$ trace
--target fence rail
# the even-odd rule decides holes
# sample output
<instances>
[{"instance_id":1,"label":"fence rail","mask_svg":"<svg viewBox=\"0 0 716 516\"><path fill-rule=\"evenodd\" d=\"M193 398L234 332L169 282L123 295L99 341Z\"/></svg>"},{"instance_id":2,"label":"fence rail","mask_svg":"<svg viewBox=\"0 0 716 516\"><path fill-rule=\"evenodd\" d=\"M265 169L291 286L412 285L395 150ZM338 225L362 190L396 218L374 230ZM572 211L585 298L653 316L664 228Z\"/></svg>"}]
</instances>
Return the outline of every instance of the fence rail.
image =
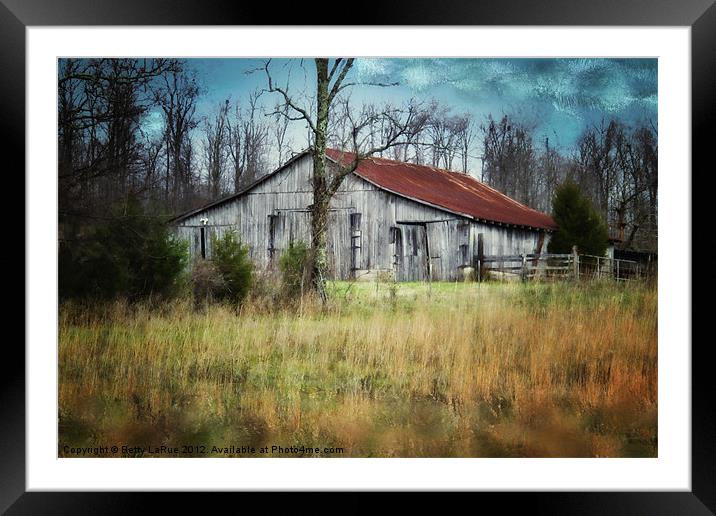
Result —
<instances>
[{"instance_id":1,"label":"fence rail","mask_svg":"<svg viewBox=\"0 0 716 516\"><path fill-rule=\"evenodd\" d=\"M588 255L579 255L580 273L580 277L599 278L607 278L611 277L618 281L627 281L646 277L647 272L643 265L636 261Z\"/></svg>"},{"instance_id":2,"label":"fence rail","mask_svg":"<svg viewBox=\"0 0 716 516\"><path fill-rule=\"evenodd\" d=\"M607 279L611 278L617 281L627 281L643 279L651 275L652 270L635 261L575 253L564 254L532 254L483 256L477 265L480 279L494 278L508 280L520 279L524 281L542 279L548 280L575 279Z\"/></svg>"}]
</instances>

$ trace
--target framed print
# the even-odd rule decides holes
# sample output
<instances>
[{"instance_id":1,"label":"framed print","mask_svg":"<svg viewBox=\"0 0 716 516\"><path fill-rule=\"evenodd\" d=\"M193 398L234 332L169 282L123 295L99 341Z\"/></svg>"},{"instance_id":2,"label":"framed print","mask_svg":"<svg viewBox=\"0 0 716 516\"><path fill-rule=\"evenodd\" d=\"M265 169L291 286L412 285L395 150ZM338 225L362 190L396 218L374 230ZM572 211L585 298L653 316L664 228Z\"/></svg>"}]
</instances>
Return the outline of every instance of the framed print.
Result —
<instances>
[{"instance_id":1,"label":"framed print","mask_svg":"<svg viewBox=\"0 0 716 516\"><path fill-rule=\"evenodd\" d=\"M26 348L8 363L3 394L3 508L12 513L100 511L142 503L136 491L480 491L528 491L522 499L549 512L708 513L714 509L711 397L703 344L691 342L691 171L706 159L706 130L713 110L714 8L707 2L617 6L501 4L483 11L464 4L440 12L390 7L376 24L363 8L348 25L304 26L304 17L277 19L260 7L248 14L226 4L210 9L188 3L168 13L161 2L116 5L4 1L0 8L3 44L3 147L16 158L24 129L26 153L13 170L26 169Z\"/></svg>"}]
</instances>

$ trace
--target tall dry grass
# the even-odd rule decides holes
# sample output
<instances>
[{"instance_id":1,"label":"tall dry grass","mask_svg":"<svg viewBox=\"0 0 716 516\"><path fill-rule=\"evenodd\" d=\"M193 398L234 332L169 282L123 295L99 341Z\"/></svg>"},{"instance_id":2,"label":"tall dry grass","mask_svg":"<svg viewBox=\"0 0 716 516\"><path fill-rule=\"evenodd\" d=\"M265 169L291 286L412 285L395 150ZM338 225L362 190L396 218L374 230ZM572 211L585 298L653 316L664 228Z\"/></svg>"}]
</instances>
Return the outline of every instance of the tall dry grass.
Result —
<instances>
[{"instance_id":1,"label":"tall dry grass","mask_svg":"<svg viewBox=\"0 0 716 516\"><path fill-rule=\"evenodd\" d=\"M338 284L332 285L331 305L323 311L308 299L291 308L273 308L260 299L249 300L238 313L230 306L212 306L197 311L189 300L156 306L116 303L99 307L65 304L60 307L59 348L59 417L60 455L64 445L169 445L244 446L299 445L343 448L342 453L318 452L322 455L370 457L448 456L657 456L657 300L655 286L605 283L569 284Z\"/></svg>"}]
</instances>

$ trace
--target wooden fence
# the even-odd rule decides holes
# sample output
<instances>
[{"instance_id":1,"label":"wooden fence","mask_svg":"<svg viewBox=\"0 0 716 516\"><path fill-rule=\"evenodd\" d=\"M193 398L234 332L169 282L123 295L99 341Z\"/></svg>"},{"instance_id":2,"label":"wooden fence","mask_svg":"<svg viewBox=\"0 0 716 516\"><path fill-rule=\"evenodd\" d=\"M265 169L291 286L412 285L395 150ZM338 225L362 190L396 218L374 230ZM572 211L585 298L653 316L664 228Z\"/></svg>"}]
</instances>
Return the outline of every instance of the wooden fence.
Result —
<instances>
[{"instance_id":1,"label":"wooden fence","mask_svg":"<svg viewBox=\"0 0 716 516\"><path fill-rule=\"evenodd\" d=\"M641 279L648 277L647 269L638 262L633 261L573 253L564 254L529 254L494 256L484 256L478 263L478 279L527 280L561 280L582 278L586 279L609 278L619 281L627 281Z\"/></svg>"}]
</instances>

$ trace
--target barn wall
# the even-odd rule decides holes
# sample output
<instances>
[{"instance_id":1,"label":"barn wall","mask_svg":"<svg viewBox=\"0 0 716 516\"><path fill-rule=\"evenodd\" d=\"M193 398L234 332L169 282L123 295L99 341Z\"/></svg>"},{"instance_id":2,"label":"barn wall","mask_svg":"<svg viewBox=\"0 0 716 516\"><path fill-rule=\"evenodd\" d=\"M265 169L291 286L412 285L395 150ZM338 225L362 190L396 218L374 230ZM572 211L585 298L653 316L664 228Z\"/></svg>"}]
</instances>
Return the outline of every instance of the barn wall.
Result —
<instances>
[{"instance_id":1,"label":"barn wall","mask_svg":"<svg viewBox=\"0 0 716 516\"><path fill-rule=\"evenodd\" d=\"M332 278L368 277L379 271L395 271L399 280L424 280L429 276L435 280L453 280L461 278L461 267L474 263L479 235L483 235L485 255L534 253L539 241L539 232L481 223L386 192L357 176L348 176L331 202L328 239L329 253L329 273ZM237 231L243 241L249 245L251 258L259 269L269 268L292 241L310 242L310 218L307 209L312 200L310 155L298 159L248 192L219 206L211 207L181 221L176 228L177 236L189 240L192 261L201 255L200 237L201 219L207 217L207 256L211 257L211 235L219 236L228 230ZM546 251L547 238L541 251Z\"/></svg>"},{"instance_id":2,"label":"barn wall","mask_svg":"<svg viewBox=\"0 0 716 516\"><path fill-rule=\"evenodd\" d=\"M484 255L503 255L528 254L535 253L537 249L539 241L539 232L526 229L501 226L483 223L473 223L472 227L475 243L477 240L477 235L483 233L484 251ZM548 239L545 235L541 252L546 252Z\"/></svg>"},{"instance_id":3,"label":"barn wall","mask_svg":"<svg viewBox=\"0 0 716 516\"><path fill-rule=\"evenodd\" d=\"M351 176L345 182L331 205L362 214L361 227L361 261L358 271L385 270L396 270L395 243L391 239L391 228L398 228L402 232L404 253L416 253L413 246L407 243L405 237L415 238L416 233L410 229L410 224L423 224L427 234L430 274L434 280L454 280L462 277L461 267L472 265L477 251L477 237L482 232L484 241L484 254L528 254L536 252L539 241L538 231L481 223L402 197L381 190L370 183L356 176ZM409 256L405 254L405 262L420 264L419 254ZM415 273L404 279L424 279L422 273ZM548 238L543 238L542 252L546 251Z\"/></svg>"},{"instance_id":4,"label":"barn wall","mask_svg":"<svg viewBox=\"0 0 716 516\"><path fill-rule=\"evenodd\" d=\"M379 269L392 269L392 257L389 246L390 226L394 223L393 210L394 197L378 189L369 183L355 176L350 176L345 179L343 184L332 200L331 207L337 210L342 210L349 214L353 213L360 214L360 225L357 229L360 233L360 237L357 243L360 247L359 260L351 266L357 270L359 275L364 271ZM330 229L331 235L329 240L338 241L338 237L335 226Z\"/></svg>"},{"instance_id":5,"label":"barn wall","mask_svg":"<svg viewBox=\"0 0 716 516\"><path fill-rule=\"evenodd\" d=\"M226 230L236 231L242 241L250 247L250 257L259 269L265 269L269 264L269 215L279 215L277 222L288 231L296 231L293 236L296 240L305 238L307 232L295 210L305 210L312 200L312 195L310 182L311 162L309 156L303 156L241 196L217 206L211 207L180 221L176 228L177 237L189 240L191 262L201 256L199 237L202 217L208 219L208 231L213 235L220 235ZM276 245L275 257L288 245L288 238L281 232ZM210 239L207 238L208 258L211 258Z\"/></svg>"}]
</instances>

